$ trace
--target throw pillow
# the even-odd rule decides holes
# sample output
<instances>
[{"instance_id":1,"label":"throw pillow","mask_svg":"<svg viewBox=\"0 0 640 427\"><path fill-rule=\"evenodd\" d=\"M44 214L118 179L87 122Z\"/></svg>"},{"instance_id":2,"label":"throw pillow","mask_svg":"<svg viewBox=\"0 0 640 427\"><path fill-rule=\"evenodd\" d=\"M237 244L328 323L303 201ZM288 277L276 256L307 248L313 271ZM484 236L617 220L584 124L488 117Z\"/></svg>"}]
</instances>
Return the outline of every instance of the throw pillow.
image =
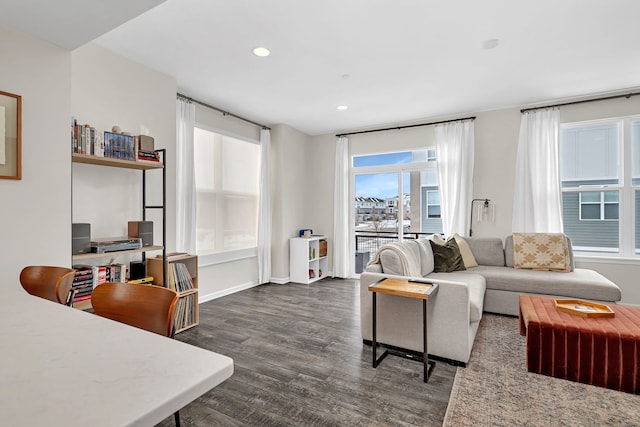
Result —
<instances>
[{"instance_id":1,"label":"throw pillow","mask_svg":"<svg viewBox=\"0 0 640 427\"><path fill-rule=\"evenodd\" d=\"M443 245L446 243L438 234L433 234L430 239L432 241L436 243L436 244Z\"/></svg>"},{"instance_id":2,"label":"throw pillow","mask_svg":"<svg viewBox=\"0 0 640 427\"><path fill-rule=\"evenodd\" d=\"M466 268L477 267L478 264L473 254L469 245L465 239L456 232L453 236L458 246L463 259L464 264Z\"/></svg>"},{"instance_id":3,"label":"throw pillow","mask_svg":"<svg viewBox=\"0 0 640 427\"><path fill-rule=\"evenodd\" d=\"M461 253L455 239L451 238L442 245L437 244L433 241L430 241L431 246L434 256L434 272L449 272L466 270Z\"/></svg>"},{"instance_id":4,"label":"throw pillow","mask_svg":"<svg viewBox=\"0 0 640 427\"><path fill-rule=\"evenodd\" d=\"M513 249L514 267L528 269L567 272L571 271L569 253L567 240L565 235L561 233L513 233Z\"/></svg>"}]
</instances>

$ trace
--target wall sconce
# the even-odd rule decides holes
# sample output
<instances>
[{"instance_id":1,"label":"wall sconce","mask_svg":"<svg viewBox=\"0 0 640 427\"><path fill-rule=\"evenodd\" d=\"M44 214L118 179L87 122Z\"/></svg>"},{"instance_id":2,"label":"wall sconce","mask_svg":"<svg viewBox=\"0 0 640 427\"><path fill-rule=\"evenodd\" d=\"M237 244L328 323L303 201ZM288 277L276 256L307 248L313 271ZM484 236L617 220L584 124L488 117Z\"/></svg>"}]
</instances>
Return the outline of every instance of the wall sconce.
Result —
<instances>
[{"instance_id":1,"label":"wall sconce","mask_svg":"<svg viewBox=\"0 0 640 427\"><path fill-rule=\"evenodd\" d=\"M477 204L476 207L477 222L493 222L495 219L495 205L490 204L490 199L473 199L471 203L470 218L470 228L469 235L471 238L472 234L473 217L474 205L478 202L484 202L481 204Z\"/></svg>"}]
</instances>

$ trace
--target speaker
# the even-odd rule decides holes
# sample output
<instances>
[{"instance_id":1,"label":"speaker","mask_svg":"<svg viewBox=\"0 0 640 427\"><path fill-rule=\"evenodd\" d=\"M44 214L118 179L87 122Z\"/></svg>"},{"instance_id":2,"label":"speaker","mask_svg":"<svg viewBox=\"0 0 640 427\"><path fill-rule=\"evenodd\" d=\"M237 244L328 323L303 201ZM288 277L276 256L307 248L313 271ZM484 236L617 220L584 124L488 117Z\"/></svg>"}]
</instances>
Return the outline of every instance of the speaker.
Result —
<instances>
[{"instance_id":1,"label":"speaker","mask_svg":"<svg viewBox=\"0 0 640 427\"><path fill-rule=\"evenodd\" d=\"M131 261L130 264L129 273L131 281L132 280L141 279L146 277L146 272L145 263L141 261Z\"/></svg>"},{"instance_id":2,"label":"speaker","mask_svg":"<svg viewBox=\"0 0 640 427\"><path fill-rule=\"evenodd\" d=\"M128 236L141 238L143 247L149 246L153 245L153 221L128 221Z\"/></svg>"},{"instance_id":3,"label":"speaker","mask_svg":"<svg viewBox=\"0 0 640 427\"><path fill-rule=\"evenodd\" d=\"M72 223L72 254L83 254L91 252L90 235L90 223Z\"/></svg>"}]
</instances>

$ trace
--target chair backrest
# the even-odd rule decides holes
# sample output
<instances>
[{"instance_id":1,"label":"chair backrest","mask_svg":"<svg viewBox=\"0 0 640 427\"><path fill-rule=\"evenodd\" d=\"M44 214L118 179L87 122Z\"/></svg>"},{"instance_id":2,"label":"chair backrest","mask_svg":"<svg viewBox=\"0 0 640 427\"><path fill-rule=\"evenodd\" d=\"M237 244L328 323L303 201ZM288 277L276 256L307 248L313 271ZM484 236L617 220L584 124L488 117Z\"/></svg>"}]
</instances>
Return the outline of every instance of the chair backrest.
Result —
<instances>
[{"instance_id":1,"label":"chair backrest","mask_svg":"<svg viewBox=\"0 0 640 427\"><path fill-rule=\"evenodd\" d=\"M64 267L48 266L27 266L21 271L20 278L21 286L30 294L62 304L66 304L72 287L75 273L74 269Z\"/></svg>"},{"instance_id":2,"label":"chair backrest","mask_svg":"<svg viewBox=\"0 0 640 427\"><path fill-rule=\"evenodd\" d=\"M173 318L178 296L175 291L158 286L140 284L118 283L103 283L95 288L92 293L91 301L95 314L107 318L165 336L171 337L173 333Z\"/></svg>"}]
</instances>

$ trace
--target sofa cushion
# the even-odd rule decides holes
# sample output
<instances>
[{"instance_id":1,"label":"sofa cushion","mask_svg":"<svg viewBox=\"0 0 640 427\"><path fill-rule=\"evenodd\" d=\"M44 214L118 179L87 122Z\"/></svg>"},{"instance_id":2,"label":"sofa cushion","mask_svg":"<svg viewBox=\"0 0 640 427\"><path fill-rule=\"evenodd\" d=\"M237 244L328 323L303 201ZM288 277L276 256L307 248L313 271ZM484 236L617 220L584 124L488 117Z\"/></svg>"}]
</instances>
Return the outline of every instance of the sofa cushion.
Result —
<instances>
[{"instance_id":1,"label":"sofa cushion","mask_svg":"<svg viewBox=\"0 0 640 427\"><path fill-rule=\"evenodd\" d=\"M603 301L621 301L621 291L619 287L596 271L577 268L572 272L564 273L549 271L525 270L506 267L488 266L481 266L469 269L459 274L473 273L484 276L487 289L507 291L518 293L527 293L553 295Z\"/></svg>"},{"instance_id":2,"label":"sofa cushion","mask_svg":"<svg viewBox=\"0 0 640 427\"><path fill-rule=\"evenodd\" d=\"M502 239L491 237L470 237L465 239L469 245L475 259L479 265L496 266L505 266L505 260Z\"/></svg>"},{"instance_id":3,"label":"sofa cushion","mask_svg":"<svg viewBox=\"0 0 640 427\"><path fill-rule=\"evenodd\" d=\"M460 250L463 260L464 264L466 268L474 267L479 266L472 252L470 247L465 238L456 233L453 236Z\"/></svg>"},{"instance_id":4,"label":"sofa cushion","mask_svg":"<svg viewBox=\"0 0 640 427\"><path fill-rule=\"evenodd\" d=\"M433 241L429 241L433 252L434 266L434 272L448 272L466 270L462 256L455 240L456 239L450 239L443 245L439 244Z\"/></svg>"},{"instance_id":5,"label":"sofa cushion","mask_svg":"<svg viewBox=\"0 0 640 427\"><path fill-rule=\"evenodd\" d=\"M481 320L482 316L485 291L486 290L485 279L483 276L476 274L468 274L469 270L447 273L432 273L428 276L430 280L433 280L437 283L439 279L466 283L467 285L469 296L469 310L470 322L477 322ZM446 284L442 282L441 286L446 286Z\"/></svg>"}]
</instances>

